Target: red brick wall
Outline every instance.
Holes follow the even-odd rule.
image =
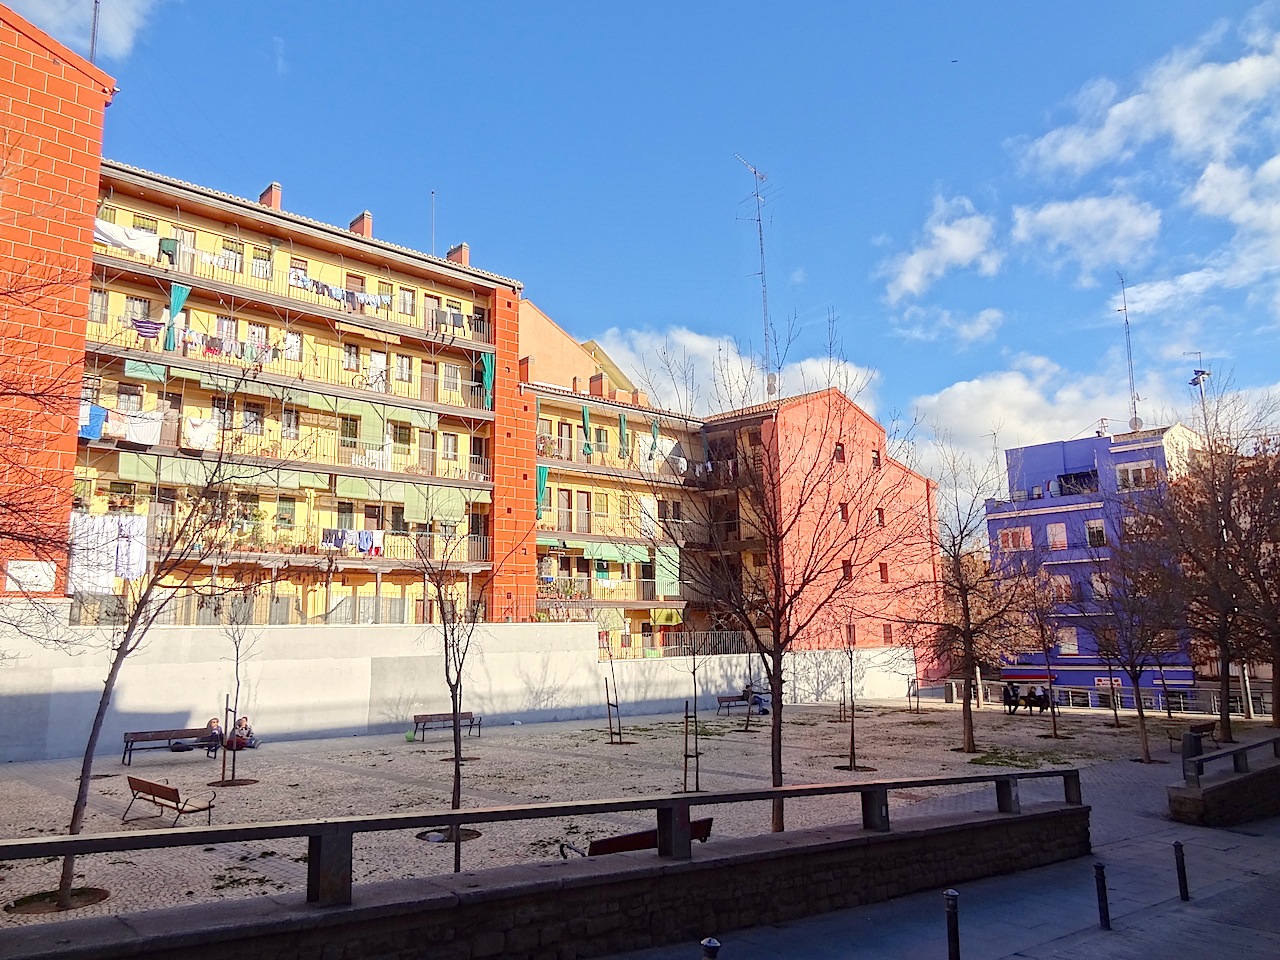
[[[0,119],[5,129],[0,186],[0,446],[0,561],[29,556],[61,557],[57,541],[65,535],[76,452],[76,429],[91,267],[93,219],[97,203],[104,111],[114,89],[113,79],[0,5]]]
[[[493,311],[496,352],[493,453],[494,471],[493,538],[495,573],[487,600],[491,616],[499,620],[514,614],[515,602],[532,588],[536,569],[535,524],[535,405],[532,397],[521,394],[519,384],[518,329],[518,294],[500,289],[494,294]]]

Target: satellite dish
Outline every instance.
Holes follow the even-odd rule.
[[[1129,420],[1129,428],[1133,431],[1137,431],[1141,429],[1143,425],[1143,420],[1139,417],[1135,416]]]

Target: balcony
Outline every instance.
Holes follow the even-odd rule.
[[[605,661],[612,659],[636,659],[682,657],[691,655],[702,656],[717,656],[746,655],[754,652],[751,638],[745,633],[737,631],[669,631],[659,634],[633,635],[601,641],[599,659]]]
[[[543,609],[558,603],[580,604],[587,603],[597,604],[602,602],[643,603],[685,599],[684,585],[678,581],[670,580],[602,578],[586,576],[558,576],[549,579],[540,578],[537,590],[538,608]]]
[[[213,252],[179,244],[174,253],[160,252],[158,260],[146,254],[105,244],[95,237],[95,251],[179,279],[187,277],[255,292],[277,299],[315,307],[326,312],[376,318],[388,324],[422,332],[440,340],[462,339],[485,344],[494,343],[492,323],[484,313],[467,313],[415,304],[413,313],[402,313],[392,296],[345,289],[345,277],[340,284],[322,281],[300,270],[288,269],[273,260],[253,260],[247,263],[243,252]],[[197,236],[217,248],[225,240],[241,244],[238,239],[197,231]],[[325,266],[322,271],[337,281],[344,272],[341,268]],[[391,283],[391,279],[375,276],[368,278],[373,282]]]
[[[165,362],[166,358],[180,357],[234,372],[264,373],[290,382],[291,388],[305,384],[322,384],[348,388],[371,394],[370,398],[400,398],[471,410],[491,410],[491,393],[478,381],[434,372],[434,366],[418,357],[406,376],[396,368],[370,363],[366,352],[358,365],[348,366],[341,358],[319,355],[309,347],[292,347],[280,340],[234,340],[187,329],[180,330],[175,350],[163,350],[163,334],[155,340],[140,339],[132,324],[134,318],[128,316],[110,317],[91,318],[86,335],[91,342],[155,355],[154,362]],[[283,332],[271,327],[270,334],[283,336]],[[324,345],[336,351],[337,342]]]

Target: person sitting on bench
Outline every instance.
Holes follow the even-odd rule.
[[[204,747],[210,756],[215,756],[218,750],[223,744],[223,734],[218,717],[212,717],[208,722],[205,734],[196,740],[196,745]]]
[[[256,748],[261,741],[254,735],[248,716],[244,716],[238,720],[227,745],[229,749],[235,749]]]

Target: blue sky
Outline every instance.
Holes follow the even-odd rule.
[[[1119,430],[1130,413],[1117,271],[1127,279],[1140,416],[1152,424],[1187,406],[1193,355],[1241,387],[1262,389],[1280,382],[1280,6],[1224,2],[932,3],[595,2],[491,3],[103,0],[98,60],[121,88],[106,116],[106,156],[249,198],[277,179],[287,210],[342,225],[368,207],[378,237],[429,251],[432,189],[436,191],[436,251],[466,239],[475,265],[523,280],[527,295],[577,337],[602,339],[623,363],[640,363],[664,341],[688,352],[707,377],[714,360],[761,349],[752,177],[734,154],[763,170],[770,311],[775,323],[798,326],[783,384],[793,389],[824,354],[828,313],[835,314],[846,360],[871,379],[860,399],[882,417],[923,417],[972,447],[1063,439],[1091,431],[1104,416]],[[13,7],[77,50],[86,51],[92,0],[9,0]]]

